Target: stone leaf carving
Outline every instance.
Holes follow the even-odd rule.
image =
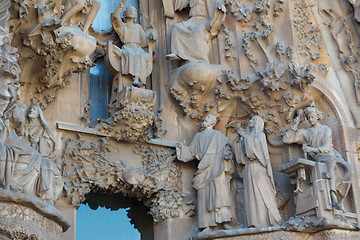
[[[303,54],[311,60],[315,60],[320,57],[320,50],[323,44],[322,36],[320,30],[318,26],[314,26],[312,22],[310,21],[310,17],[309,4],[302,1],[296,1],[294,5],[294,10],[295,14],[293,22],[296,31],[298,35],[298,48],[300,53]]]
[[[143,184],[151,188],[153,192],[157,190],[156,197],[151,200],[152,204],[150,212],[153,217],[155,222],[166,219],[187,215],[192,216],[193,214],[194,207],[191,200],[186,201],[186,195],[182,191],[181,171],[179,165],[175,160],[175,151],[162,149],[158,150],[152,147],[145,147],[140,145],[134,152],[141,155],[144,160],[144,167],[140,170],[145,176]]]
[[[213,93],[218,81],[220,75],[221,77],[221,69],[220,65],[215,65],[204,63],[191,62],[174,70],[171,77],[172,83],[170,90],[171,95],[179,104],[183,109],[184,114],[189,115],[191,118],[201,120],[202,116],[216,106]]]
[[[143,158],[143,168],[133,168],[122,161],[114,162],[110,162],[106,156],[108,152],[108,144],[107,139],[102,138],[89,140],[83,140],[79,135],[76,139],[67,139],[63,157],[64,163],[64,167],[65,189],[70,201],[73,205],[77,206],[85,200],[85,195],[93,190],[98,190],[103,191],[110,190],[114,193],[120,192],[131,197],[135,197],[139,200],[150,199],[150,211],[155,221],[191,214],[193,208],[190,202],[184,203],[185,195],[182,191],[181,172],[179,166],[174,162],[175,158],[174,151],[169,149],[156,149],[150,146],[146,147],[140,145],[134,150],[135,154],[140,154]]]
[[[170,90],[171,94],[179,103],[185,114],[199,121],[209,112],[211,112],[221,115],[224,110],[231,109],[235,106],[234,101],[240,101],[254,113],[260,115],[264,120],[266,125],[265,130],[269,138],[270,144],[282,144],[280,133],[280,129],[285,128],[291,121],[297,110],[312,105],[313,101],[311,97],[307,94],[307,88],[315,78],[313,72],[319,68],[323,67],[310,64],[302,65],[287,64],[276,61],[267,65],[265,69],[243,79],[236,77],[232,71],[222,71],[219,77],[210,83],[201,82],[199,77],[197,82],[188,82],[190,79],[182,75],[183,80],[174,84]],[[203,70],[200,63],[194,66],[194,72]],[[215,74],[210,74],[213,79]],[[205,70],[203,74],[208,74]],[[209,81],[210,75],[207,79]]]
[[[154,138],[160,138],[166,134],[167,132],[167,130],[163,128],[163,124],[162,123],[163,121],[162,116],[163,118],[162,113],[163,109],[161,108],[160,108],[155,116],[154,122],[153,126]]]
[[[96,39],[84,32],[76,25],[66,25],[61,19],[61,8],[62,4],[58,2],[46,5],[39,1],[33,1],[25,0],[14,2],[11,9],[11,18],[10,23],[14,38],[13,43],[19,50],[21,58],[20,65],[25,66],[21,78],[23,82],[35,83],[38,86],[34,90],[34,94],[33,101],[38,102],[42,109],[55,100],[57,90],[64,87],[69,84],[68,78],[70,74],[83,72],[95,64],[90,60],[90,55],[95,51],[96,45]],[[38,66],[42,66],[42,71],[34,71]]]
[[[80,121],[81,120],[86,123],[88,127],[90,126],[92,118],[90,112],[90,110],[91,102],[89,98],[84,105],[83,109],[83,113],[80,117]]]
[[[111,117],[105,120],[100,120],[96,127],[98,131],[114,138],[118,141],[123,140],[131,142],[140,141],[146,141],[150,139],[152,134],[151,129],[155,120],[153,109],[155,98],[154,91],[128,86],[123,88],[114,101],[110,104],[109,109]]]
[[[254,68],[258,65],[259,61],[255,53],[254,48],[257,45],[261,47],[263,51],[267,52],[267,49],[264,49],[264,43],[275,30],[275,26],[270,22],[271,17],[270,14],[272,9],[273,11],[274,19],[280,16],[280,12],[282,11],[282,5],[283,1],[276,1],[273,3],[268,1],[260,0],[258,1],[229,1],[231,11],[233,18],[241,23],[244,29],[248,29],[243,34],[241,45],[243,50],[246,57],[250,61],[250,66]]]

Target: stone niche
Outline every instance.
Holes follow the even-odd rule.
[[[360,192],[359,183],[360,109],[359,50],[360,42],[359,3],[348,0],[194,0],[139,0],[138,9],[124,1],[86,0],[0,0],[0,168],[0,239],[76,239],[76,210],[80,204],[87,203],[94,209],[101,206],[114,210],[130,207],[128,215],[143,239],[337,239],[360,239]],[[98,32],[91,27],[102,5],[113,6],[108,11],[110,30]],[[100,81],[96,86],[91,69],[96,64]],[[111,79],[108,92],[101,92],[106,79]],[[109,113],[105,117],[95,115],[100,111]]]

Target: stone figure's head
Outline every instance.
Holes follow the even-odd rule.
[[[27,112],[27,117],[33,119],[38,118],[40,115],[40,111],[38,105],[34,104],[32,104],[29,108]]]
[[[314,107],[307,107],[304,112],[307,120],[312,126],[316,124],[317,122],[323,118],[323,112]]]
[[[212,114],[208,114],[205,118],[201,125],[201,127],[205,128],[210,127],[216,126],[215,125],[217,121],[217,117],[216,116]]]
[[[45,118],[43,114],[43,112],[39,105],[35,104],[31,104],[27,111],[26,116],[28,121],[32,120],[33,119],[39,119],[42,126],[47,126],[47,124]]]
[[[130,21],[135,22],[137,17],[137,9],[133,6],[128,6],[124,11],[123,15],[124,19],[125,23],[126,22]]]
[[[263,132],[264,126],[264,122],[262,118],[260,116],[256,115],[254,116],[253,116],[251,120],[250,120],[248,125],[249,125],[250,130],[257,132]]]
[[[4,28],[0,27],[0,117],[4,116],[4,112],[8,109],[19,99],[20,95],[20,89],[18,84],[20,72],[20,68],[17,62],[18,54],[16,53],[16,49],[11,46],[11,38],[8,32]]]

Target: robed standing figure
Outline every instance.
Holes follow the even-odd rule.
[[[176,147],[177,156],[180,161],[187,162],[196,159],[200,160],[197,171],[192,182],[192,186],[197,190],[197,203],[198,225],[199,229],[209,230],[219,224],[223,224],[224,228],[229,228],[227,224],[232,220],[232,216],[230,193],[230,183],[231,177],[228,173],[232,168],[232,154],[227,137],[213,128],[216,123],[216,116],[208,114],[202,124],[203,131],[197,133],[191,142],[190,146],[186,146],[178,144]]]
[[[282,221],[276,202],[276,193],[273,176],[265,134],[263,131],[264,127],[264,122],[262,118],[256,115],[250,120],[246,133],[241,127],[237,127],[238,137],[232,142],[232,147],[237,163],[241,164],[245,166],[242,172],[244,187],[245,209],[245,223],[247,227],[263,227],[280,225]]]

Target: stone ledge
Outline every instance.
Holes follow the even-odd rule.
[[[317,232],[311,233],[284,230],[282,227],[264,227],[262,228],[233,229],[229,230],[218,230],[213,232],[203,233],[199,233],[194,235],[190,238],[191,240],[210,239],[243,240],[266,239],[292,239],[323,240],[334,239],[351,240],[360,239],[360,232],[352,230],[344,230],[336,229],[322,230]]]
[[[109,134],[100,133],[96,128],[91,128],[79,126],[63,123],[58,122],[57,125],[57,129],[61,130],[74,132],[78,133],[82,133],[99,136],[104,137],[111,137],[111,135]],[[165,140],[155,139],[150,139],[149,141],[145,142],[144,143],[166,147],[171,147],[175,148],[176,142],[164,141]]]

